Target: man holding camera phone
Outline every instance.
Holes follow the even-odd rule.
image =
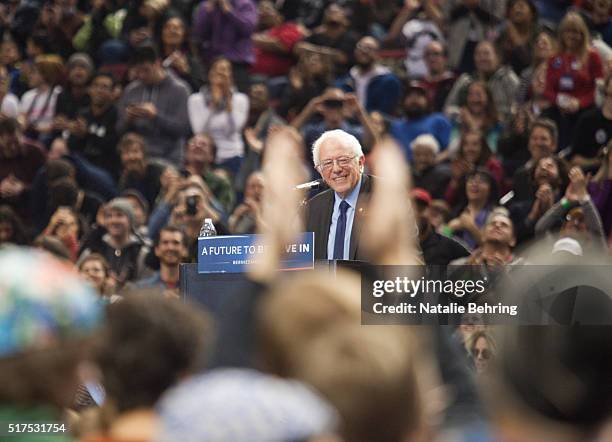
[[[365,110],[358,100],[355,94],[347,94],[337,88],[328,88],[323,94],[310,100],[301,113],[290,124],[302,132],[307,150],[324,132],[335,129],[341,129],[358,139],[367,152],[375,140],[374,132],[371,121]],[[311,121],[316,113],[322,116],[322,122]],[[357,119],[358,125],[349,121],[353,117]],[[310,150],[305,156],[310,157]]]
[[[148,149],[148,154],[152,157],[162,158],[176,165],[180,164],[184,140],[189,131],[189,127],[187,111],[187,100],[190,91],[189,86],[169,73],[163,68],[156,50],[150,46],[143,46],[135,48],[131,62],[131,67],[136,79],[126,87],[118,105],[119,115],[117,129],[119,133],[135,132],[145,138]]]

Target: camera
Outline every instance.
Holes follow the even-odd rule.
[[[193,195],[186,197],[186,214],[189,215],[196,215],[197,211],[198,196],[194,195]]]

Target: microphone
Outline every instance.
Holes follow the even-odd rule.
[[[323,183],[324,181],[323,179],[319,179],[317,180],[316,180],[300,184],[294,187],[294,190],[302,190],[306,189],[307,190],[316,189],[320,187]]]

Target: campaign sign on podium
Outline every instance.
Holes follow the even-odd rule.
[[[249,266],[257,262],[266,251],[266,247],[258,241],[259,235],[231,235],[223,236],[199,237],[198,242],[198,273],[239,273],[246,272]],[[285,246],[285,254],[281,257],[280,270],[305,270],[314,268],[314,232],[305,232],[292,243]]]

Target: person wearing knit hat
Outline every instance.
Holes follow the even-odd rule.
[[[112,276],[116,279],[119,288],[126,282],[138,279],[144,267],[144,260],[150,249],[143,239],[134,232],[135,220],[135,215],[130,199],[118,197],[112,200],[106,204],[104,211],[103,226],[97,226],[90,235],[90,239],[83,245],[81,259],[91,253],[99,253],[108,261]]]
[[[0,384],[0,422],[59,422],[63,409],[71,405],[78,383],[76,373],[91,336],[96,330],[102,317],[102,306],[92,288],[82,280],[71,267],[55,259],[49,254],[38,250],[26,248],[7,248],[0,251],[0,372],[3,380]],[[45,435],[44,440],[51,442],[68,441],[67,425],[63,425],[66,431]],[[30,440],[31,435],[17,434],[10,438],[16,442]],[[0,437],[3,441],[8,426],[2,426]]]
[[[108,212],[113,210],[118,211],[124,214],[128,218],[129,224],[128,226],[130,230],[134,227],[135,223],[135,216],[132,204],[131,204],[130,200],[124,197],[115,198],[108,203],[106,207],[107,215],[108,216]],[[113,224],[113,228],[117,225]]]
[[[81,66],[87,70],[91,73],[94,69],[94,64],[91,58],[88,54],[84,53],[75,53],[68,59],[67,66],[68,70],[69,70],[76,66]]]
[[[147,201],[141,192],[135,189],[129,188],[121,193],[121,197],[128,199],[132,206],[134,213],[135,218],[135,222],[134,226],[136,230],[137,229],[146,224],[149,213],[149,205]]]
[[[56,115],[53,122],[55,131],[68,131],[69,127],[75,123],[78,116],[88,108],[90,103],[90,99],[87,88],[93,74],[94,68],[93,62],[87,54],[83,53],[74,53],[68,60],[66,65],[67,69],[67,85],[58,96],[56,108]]]

